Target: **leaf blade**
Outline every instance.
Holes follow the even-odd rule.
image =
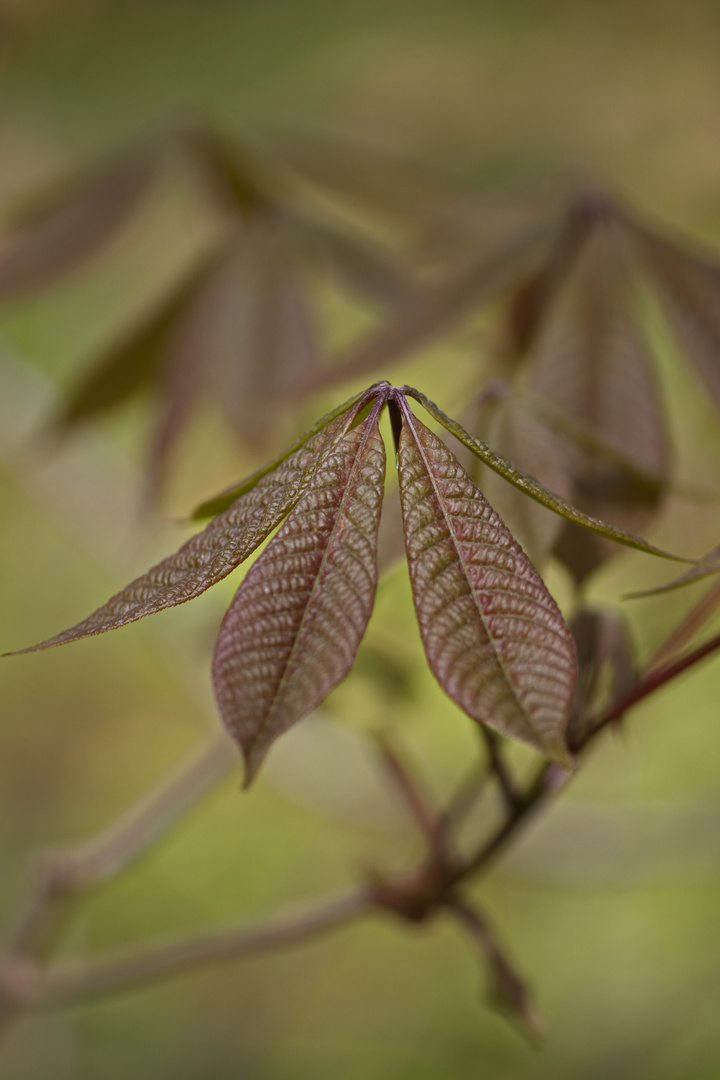
[[[529,253],[533,252],[546,233],[547,225],[524,231],[489,256],[478,258],[449,274],[440,282],[422,285],[411,291],[379,328],[346,349],[323,374],[321,386],[371,372],[388,363],[394,363],[432,344],[474,310],[481,307],[508,285],[517,275]]]
[[[119,404],[144,385],[156,383],[162,371],[164,357],[173,336],[179,336],[186,310],[197,304],[200,295],[217,272],[222,262],[221,253],[214,252],[171,287],[152,308],[142,315],[131,330],[109,345],[99,356],[90,370],[69,396],[56,422],[59,427],[69,427]]]
[[[716,409],[720,409],[720,364],[718,358],[720,347],[720,264],[711,253],[678,244],[632,220],[630,227],[641,258],[651,277],[667,321],[675,337],[694,365],[704,382]]]
[[[661,585],[647,589],[624,594],[623,599],[640,599],[664,594],[687,586],[714,575],[720,573],[720,544],[705,555],[704,559],[680,575]]]
[[[0,303],[5,303],[52,285],[66,274],[73,272],[96,254],[125,224],[153,182],[161,160],[162,144],[143,143],[131,147],[65,185],[61,191],[37,207],[29,207],[5,236],[6,248],[0,251]]]
[[[350,670],[371,613],[377,582],[377,541],[385,468],[385,451],[377,423],[378,408],[366,420],[340,438],[326,454],[306,492],[276,537],[250,570],[226,614],[217,641],[213,663],[213,682],[219,711],[228,730],[242,748],[246,763],[246,785],[250,782],[274,739],[314,709]]]
[[[457,422],[446,415],[438,406],[419,391],[411,387],[404,387],[403,391],[421,404],[429,414],[490,468],[527,495],[567,520],[607,538],[639,551],[674,561],[692,563],[698,560],[672,554],[650,544],[640,537],[584,513],[547,489],[532,477],[522,472],[508,460],[495,452],[480,439],[470,433]]]
[[[401,498],[409,568],[416,611],[428,663],[443,689],[469,716],[504,735],[521,739],[565,766],[570,764],[563,734],[569,718],[578,670],[570,631],[530,561],[448,448],[407,410],[398,447]]]
[[[188,601],[223,579],[253,551],[294,507],[310,482],[323,454],[341,434],[347,421],[342,415],[321,429],[309,440],[288,456],[272,471],[266,473],[224,513],[213,519],[203,531],[190,538],[180,549],[137,578],[84,620],[65,631],[18,653],[38,651],[118,628],[145,616]]]

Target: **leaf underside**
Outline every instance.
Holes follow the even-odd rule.
[[[471,717],[505,735],[525,741],[553,759],[569,765],[564,739],[577,677],[577,667],[571,635],[555,603],[526,555],[451,452],[429,429],[413,417],[404,421],[398,447],[400,488],[409,568],[416,610],[428,663],[443,689]]]
[[[316,707],[350,670],[371,614],[377,583],[377,539],[383,493],[385,453],[375,414],[341,437],[323,458],[309,486],[285,524],[243,581],[222,623],[213,661],[213,678],[217,703],[224,723],[243,751],[249,784],[273,740]]]
[[[680,562],[695,562],[696,560],[672,554],[650,544],[642,538],[583,512],[546,488],[532,477],[522,472],[510,461],[491,450],[489,446],[476,436],[467,431],[456,421],[447,416],[436,404],[414,388],[405,387],[405,392],[419,402],[427,412],[483,462],[519,490],[567,520],[599,535],[645,553]]]
[[[169,607],[178,605],[192,599],[225,577],[256,548],[293,508],[312,479],[321,456],[342,433],[346,420],[344,414],[328,424],[276,467],[274,471],[261,477],[253,488],[236,500],[226,512],[213,519],[204,530],[191,538],[176,552],[133,581],[87,618],[75,626],[47,640],[19,652],[32,652],[111,630]]]

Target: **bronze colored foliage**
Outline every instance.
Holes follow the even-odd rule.
[[[220,628],[213,665],[215,694],[224,724],[243,750],[249,783],[273,740],[317,706],[349,671],[371,614],[377,581],[377,540],[383,491],[385,455],[378,427],[379,413],[388,404],[397,434],[401,501],[407,554],[417,616],[429,665],[444,690],[470,717],[502,734],[528,742],[545,755],[566,765],[571,764],[563,735],[570,716],[577,675],[572,637],[544,584],[520,546],[448,448],[413,415],[406,396],[410,394],[506,480],[553,511],[604,536],[648,552],[664,554],[641,539],[580,513],[496,455],[413,388],[377,383],[314,426],[298,444],[246,482],[210,504],[223,509],[204,530],[77,625],[25,651],[35,651],[111,630],[163,609],[188,601],[228,575],[286,518],[285,524],[242,583]],[[372,407],[368,418],[358,421],[365,407]]]

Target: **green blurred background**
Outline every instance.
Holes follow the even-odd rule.
[[[381,921],[364,923],[295,952],[214,970],[117,999],[21,1021],[0,1047],[0,1077],[21,1080],[343,1077],[348,1080],[598,1077],[704,1080],[720,1077],[720,839],[718,662],[638,709],[620,738],[606,738],[549,816],[539,820],[477,892],[534,990],[549,1033],[539,1052],[483,1004],[481,970],[469,941],[442,920],[418,932]],[[0,0],[0,205],[178,114],[200,115],[258,139],[299,131],[328,133],[413,159],[438,175],[477,188],[539,188],[587,176],[611,185],[639,207],[710,243],[720,244],[720,5],[707,2],[543,3],[224,0]],[[462,775],[476,744],[470,723],[442,695],[424,668],[403,567],[384,584],[357,669],[322,712],[280,742],[252,793],[240,794],[238,769],[141,863],[79,904],[60,951],[62,955],[120,946],[161,932],[232,924],[352,880],[367,864],[393,865],[417,852],[417,842],[358,735],[385,725],[442,796]],[[90,269],[41,297],[13,304],[0,317],[0,604],[3,649],[21,647],[76,621],[186,534],[185,526],[140,520],[142,403],[55,448],[32,441],[57,396],[83,369],[83,360],[200,239],[180,191],[149,204],[140,222]],[[8,923],[24,892],[28,858],[40,848],[90,836],[157,782],[216,727],[207,667],[217,627],[238,574],[191,605],[66,650],[2,661],[0,731],[0,926]],[[199,420],[182,451],[167,505],[174,515],[250,468],[207,414]],[[678,373],[668,375],[677,407],[673,421],[685,472],[717,476],[720,436],[696,385]],[[647,654],[693,596],[641,602],[630,610],[640,648]],[[436,351],[397,370],[443,404],[456,405],[460,388]],[[630,553],[616,561],[595,590],[611,601],[631,583],[663,577]],[[377,655],[388,657],[410,677],[413,693],[386,691]],[[656,539],[677,546],[687,538],[671,506]],[[451,346],[461,375],[474,362],[472,338]],[[304,405],[308,419],[324,410],[326,398]]]

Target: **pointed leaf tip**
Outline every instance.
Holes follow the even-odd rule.
[[[428,663],[441,686],[469,716],[507,736],[525,741],[559,764],[573,768],[564,738],[577,678],[577,665],[572,637],[556,605],[525,553],[448,448],[407,410],[399,444],[399,481],[408,561],[415,605]]]
[[[19,652],[33,652],[115,629],[148,615],[193,599],[224,578],[257,548],[294,507],[309,484],[324,454],[341,435],[347,420],[342,414],[324,427],[268,472],[259,477],[253,487],[235,500],[228,509],[210,522],[204,530],[192,537],[175,553],[167,557],[128,585],[83,621],[53,637]]]
[[[273,740],[317,707],[350,670],[370,616],[377,583],[377,538],[384,484],[385,454],[375,411],[366,420],[342,436],[323,457],[312,481],[281,530],[248,573],[223,620],[213,659],[213,680],[217,704],[226,727],[241,748],[246,764],[245,788],[250,785]]]

